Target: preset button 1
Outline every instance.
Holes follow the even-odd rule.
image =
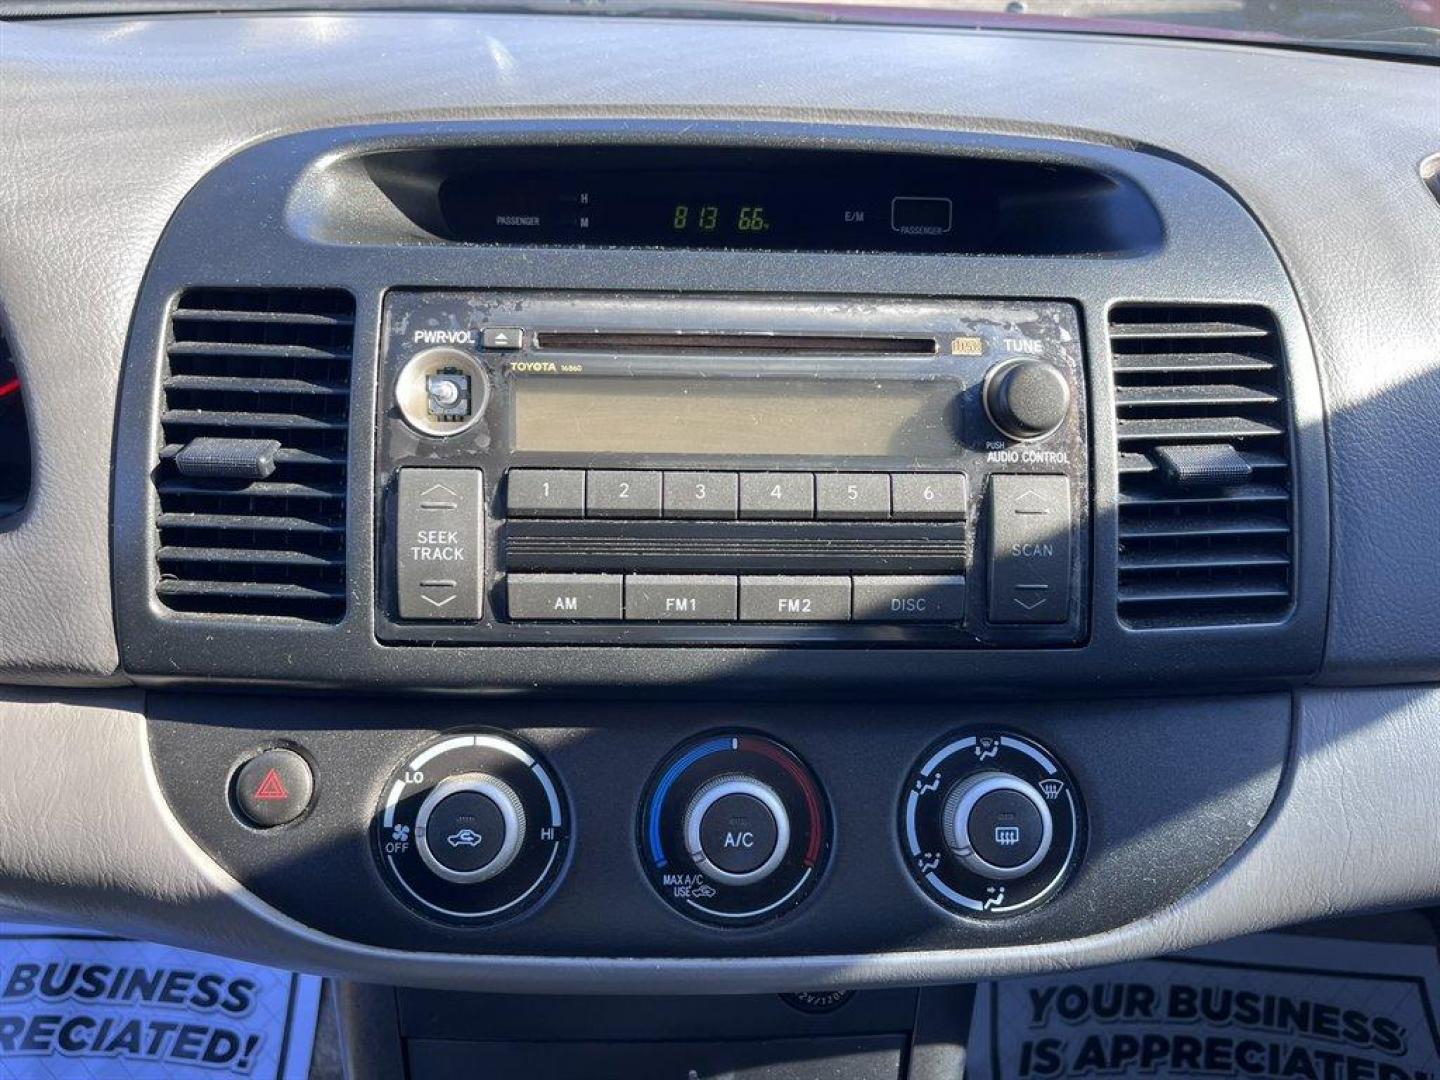
[[[564,518],[582,518],[585,511],[585,472],[580,470],[528,469],[511,469],[507,475],[506,509],[509,517]]]

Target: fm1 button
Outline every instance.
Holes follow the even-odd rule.
[[[958,859],[975,873],[992,880],[1009,880],[1023,876],[1038,866],[1049,852],[1053,837],[1053,822],[1044,798],[1031,784],[1015,776],[996,771],[976,775],[957,785],[947,800],[944,812],[945,838]]]
[[[435,786],[422,803],[416,817],[416,839],[421,860],[438,877],[459,884],[473,884],[492,879],[510,866],[519,852],[524,833],[524,807],[510,786],[492,776],[476,774],[451,778]]]
[[[310,805],[314,788],[312,771],[304,758],[292,750],[276,748],[264,751],[254,756],[239,769],[235,776],[233,790],[234,803],[242,820],[255,828],[270,828],[289,823],[300,817]]]
[[[755,883],[769,876],[784,858],[790,839],[788,815],[778,795],[764,783],[742,776],[726,776],[712,781],[697,792],[685,814],[686,845],[691,858],[706,875],[725,884],[739,885]]]

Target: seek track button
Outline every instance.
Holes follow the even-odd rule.
[[[461,621],[479,619],[482,612],[481,585],[483,578],[483,477],[480,470],[409,468],[400,470],[396,478],[396,575],[398,615],[401,619]]]

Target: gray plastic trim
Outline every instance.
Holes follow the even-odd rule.
[[[0,727],[7,735],[5,800],[0,805],[0,907],[24,912],[24,918],[79,924],[364,981],[519,992],[664,993],[747,992],[949,982],[996,975],[1063,969],[1147,956],[1290,923],[1364,909],[1432,903],[1440,894],[1440,790],[1432,781],[1440,772],[1440,686],[1368,691],[1306,691],[1296,698],[1294,756],[1280,795],[1256,836],[1217,878],[1165,911],[1112,932],[1057,944],[872,956],[705,960],[624,958],[419,955],[351,944],[311,931],[257,901],[212,862],[182,830],[164,804],[151,769],[140,693],[133,691],[63,695],[10,691],[0,697]]]

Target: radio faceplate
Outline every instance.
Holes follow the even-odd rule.
[[[787,644],[1066,645],[1083,641],[1088,626],[1089,506],[1086,400],[1076,307],[1054,302],[394,290],[385,301],[375,484],[379,507],[377,634],[386,643]]]

